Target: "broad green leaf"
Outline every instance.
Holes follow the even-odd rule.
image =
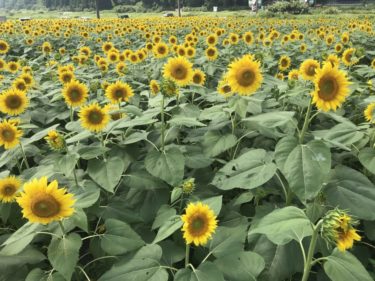
[[[100,194],[100,188],[97,184],[90,180],[87,180],[83,182],[83,187],[77,187],[74,189],[72,191],[76,200],[75,205],[75,207],[83,208],[87,208],[90,207],[96,203],[99,198]]]
[[[235,135],[229,134],[223,134],[218,131],[208,131],[204,136],[203,145],[205,154],[211,157],[214,157],[218,155],[227,150],[235,145],[236,145],[237,139]]]
[[[228,190],[236,188],[251,189],[258,187],[270,180],[274,175],[276,171],[276,165],[272,161],[271,155],[262,149],[254,149],[256,150],[251,150],[243,154],[239,157],[229,162],[217,172],[212,182],[213,185],[223,190]]]
[[[98,281],[117,281],[121,280],[152,281],[169,281],[167,270],[160,265],[160,261],[162,256],[162,248],[158,245],[154,244],[145,246],[138,251],[131,259],[120,262],[116,264],[108,271],[101,276]]]
[[[25,281],[65,281],[65,279],[57,272],[50,274],[44,271],[39,268],[35,268],[37,269],[33,269],[27,276]]]
[[[105,221],[106,231],[104,235],[101,240],[101,246],[106,253],[113,255],[119,255],[127,253],[142,247],[145,243],[139,235],[126,223],[118,220],[112,219],[108,219]]]
[[[375,213],[368,210],[375,210],[375,186],[368,178],[361,173],[355,170],[345,166],[337,166],[332,173],[330,182],[328,184],[325,191],[329,205],[336,206],[349,211],[353,215],[360,219],[371,220],[375,220]]]
[[[375,149],[373,148],[363,148],[359,153],[358,157],[362,165],[368,170],[372,173],[375,174]]]
[[[194,117],[180,116],[176,116],[167,122],[171,125],[174,126],[197,127],[202,127],[206,126],[204,123],[200,122],[195,118]]]
[[[87,160],[93,159],[98,157],[102,155],[106,152],[110,150],[109,148],[101,146],[96,145],[94,146],[85,146],[79,149],[78,152],[80,156],[80,158]]]
[[[81,238],[77,233],[72,233],[68,235],[61,238],[53,238],[48,248],[48,258],[51,264],[67,281],[71,280],[71,278],[77,264],[79,256],[79,251],[82,244]]]
[[[269,128],[273,128],[281,126],[283,126],[292,120],[294,115],[295,115],[295,112],[289,111],[275,111],[271,112],[265,113],[250,117],[242,119],[243,122],[251,122],[256,123],[264,127]]]
[[[265,267],[265,263],[262,257],[256,253],[252,252],[247,252],[242,251],[234,253],[220,257],[214,262],[219,269],[223,272],[225,277],[229,280],[234,281],[256,281],[258,276],[262,272]]]
[[[218,216],[221,210],[222,206],[222,200],[223,196],[221,194],[220,196],[216,196],[201,200],[199,200],[203,203],[208,205],[213,211],[216,216]]]
[[[173,208],[168,205],[162,205],[158,211],[157,215],[152,225],[152,230],[158,229],[160,227],[168,220],[172,217],[176,215],[176,209]]]
[[[67,154],[62,156],[58,162],[57,165],[57,171],[61,171],[65,176],[69,177],[72,173],[72,172],[75,168],[75,164],[76,165],[79,158],[79,155],[71,153],[69,153]]]
[[[159,242],[163,240],[171,235],[176,231],[182,227],[183,223],[180,215],[175,215],[171,217],[160,227],[160,228],[153,242],[152,243],[154,244]]]
[[[284,172],[285,163],[289,155],[293,150],[294,148],[298,146],[298,139],[293,136],[288,136],[281,139],[280,139],[275,148],[275,156],[274,154],[275,161],[279,170],[283,172]]]
[[[30,246],[29,246],[19,253],[15,255],[5,255],[1,253],[0,254],[0,271],[3,271],[5,268],[13,266],[21,266],[24,264],[34,264],[38,263],[42,261],[46,258],[43,254]],[[1,272],[0,275],[1,277]]]
[[[104,161],[100,159],[95,159],[89,160],[88,165],[88,173],[91,178],[107,191],[112,192],[114,191],[114,189],[119,182],[123,173],[125,168],[125,164],[123,160],[119,157],[115,156],[116,157],[111,157]]]
[[[328,260],[324,264],[324,269],[326,273],[332,281],[373,281],[373,278],[369,274],[364,267],[356,257],[349,252],[341,252],[336,248],[331,255],[327,257]]]
[[[130,187],[133,188],[143,190],[154,190],[167,188],[167,184],[158,178],[151,175],[146,171],[142,171],[142,170],[135,171],[131,170],[131,171],[127,173],[123,181],[125,185]]]
[[[184,169],[185,163],[184,156],[178,148],[171,148],[163,152],[155,150],[148,153],[145,159],[145,166],[148,172],[154,176],[163,180],[171,185],[176,185],[180,183],[183,178],[184,174]]]
[[[284,245],[292,240],[301,241],[304,237],[312,235],[312,226],[310,221],[302,210],[296,207],[291,206],[286,208],[277,209],[260,219],[260,221],[251,228],[249,232],[249,235],[258,233],[266,235],[269,240],[278,245]]]
[[[205,263],[201,264],[198,268],[193,271],[189,268],[179,270],[175,276],[174,281],[224,281],[224,279],[223,275],[217,266],[210,262],[203,262]]]
[[[329,148],[321,141],[312,141],[307,144],[299,145],[293,149],[293,150],[289,155],[285,163],[284,170],[284,174],[292,191],[298,196],[300,200],[304,202],[317,196],[320,191],[325,180],[331,169],[331,154]]]

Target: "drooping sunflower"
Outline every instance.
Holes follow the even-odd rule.
[[[29,99],[27,97],[26,92],[24,92],[14,88],[11,88],[0,95],[0,111],[3,113],[14,116],[23,113],[26,109],[29,103]]]
[[[200,202],[195,203],[191,203],[187,206],[185,214],[181,216],[183,223],[182,231],[184,232],[183,236],[187,244],[193,244],[197,246],[207,244],[208,240],[211,239],[212,235],[215,231],[217,227],[217,222],[216,217],[214,213],[209,206]]]
[[[210,61],[213,61],[217,59],[218,55],[218,51],[216,47],[211,46],[209,47],[205,50],[205,54],[206,58]]]
[[[0,40],[0,55],[5,54],[9,51],[10,48],[8,43],[4,40]]]
[[[75,202],[74,195],[70,193],[69,194],[65,188],[58,188],[58,182],[55,180],[48,184],[47,177],[41,177],[43,178],[33,180],[24,184],[24,188],[21,196],[17,198],[17,202],[22,209],[23,217],[28,219],[32,223],[48,224],[54,221],[58,221],[71,216],[74,212],[73,206]]]
[[[115,83],[109,85],[105,91],[105,94],[108,99],[113,103],[121,103],[119,102],[124,101],[128,102],[130,97],[134,96],[133,90],[129,84],[120,81],[116,81]]]
[[[204,85],[206,77],[203,71],[199,69],[194,69],[193,76],[193,83],[199,85]]]
[[[153,48],[153,53],[156,58],[162,58],[167,56],[169,52],[169,49],[167,45],[164,42],[160,42],[156,44],[155,45]]]
[[[284,71],[288,69],[289,68],[291,64],[291,60],[289,56],[286,56],[284,55],[280,57],[278,65],[279,65],[279,69],[280,71]]]
[[[347,78],[345,73],[341,70],[336,67],[334,67],[330,64],[325,64],[322,69],[318,69],[314,80],[315,90],[312,94],[313,99],[313,103],[316,104],[317,108],[324,111],[335,110],[344,102],[349,92],[349,87],[350,83]]]
[[[180,86],[184,86],[190,84],[192,80],[193,76],[192,64],[187,58],[180,56],[172,58],[169,58],[163,69],[163,77],[167,79],[170,79],[174,81]]]
[[[347,66],[351,66],[357,63],[358,62],[358,58],[355,57],[356,49],[354,48],[349,48],[345,50],[342,55],[342,59],[343,63]]]
[[[21,130],[18,130],[17,126],[16,126],[12,123],[6,120],[3,120],[0,124],[0,146],[4,145],[5,150],[6,149],[10,149],[18,145],[19,144],[19,140],[22,135],[23,134]]]
[[[375,123],[375,103],[370,103],[372,104],[369,104],[366,108],[364,112],[365,119],[369,122]]]
[[[320,67],[320,63],[318,61],[311,59],[306,59],[300,66],[300,70],[299,68],[300,73],[305,80],[313,80],[318,69],[319,71]]]
[[[47,135],[44,139],[45,139],[52,150],[60,151],[64,149],[65,147],[65,142],[64,138],[60,133],[55,130],[50,130]]]
[[[227,76],[227,80],[233,92],[235,92],[241,95],[250,95],[254,93],[261,85],[263,78],[260,67],[260,62],[253,60],[253,56],[249,55],[246,55],[241,58],[236,60],[229,65],[229,70]]]
[[[99,132],[105,129],[110,120],[110,116],[108,112],[108,108],[107,107],[103,108],[97,103],[92,103],[92,104],[82,107],[79,113],[80,120],[82,127],[90,131],[97,132]]]
[[[83,84],[76,80],[73,80],[65,84],[63,89],[62,94],[67,105],[69,106],[76,107],[80,106],[86,102],[88,95],[88,90],[87,86]]]
[[[160,87],[159,83],[155,80],[151,80],[149,86],[152,94],[155,95],[160,92]]]
[[[21,180],[17,178],[14,176],[10,176],[5,178],[0,179],[0,201],[5,202],[10,202],[14,201],[21,186]]]
[[[291,80],[298,80],[299,78],[299,70],[295,69],[292,69],[288,74],[288,79]]]

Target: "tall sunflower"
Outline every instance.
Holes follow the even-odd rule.
[[[180,56],[172,58],[169,58],[163,69],[163,74],[164,78],[173,80],[174,81],[180,86],[184,86],[190,84],[192,80],[193,76],[192,64],[187,58]]]
[[[63,96],[67,105],[74,107],[80,106],[86,102],[88,95],[88,90],[87,86],[83,84],[76,80],[72,80],[64,85],[64,87],[62,93]]]
[[[79,113],[79,115],[82,127],[90,131],[97,132],[99,132],[105,129],[110,120],[110,116],[108,112],[108,108],[106,107],[104,108],[100,107],[98,103],[94,103],[89,105],[82,107]]]
[[[18,115],[24,112],[27,107],[29,103],[29,99],[27,97],[26,92],[24,92],[14,88],[11,88],[0,95],[0,111],[3,113],[14,116],[14,115]]]
[[[315,103],[318,108],[324,111],[335,110],[344,102],[349,92],[349,87],[350,83],[347,78],[345,73],[336,67],[332,67],[332,65],[327,63],[323,67],[322,69],[318,69],[314,80],[315,90],[312,94],[313,99],[313,103]]]
[[[366,108],[364,112],[365,119],[369,122],[375,123],[375,103],[370,103],[372,104],[369,104]]]
[[[21,180],[17,178],[14,176],[10,176],[5,178],[0,179],[0,201],[5,202],[11,202],[16,198],[19,188],[20,190],[21,184]]]
[[[22,209],[23,217],[27,218],[30,222],[35,223],[47,224],[55,221],[59,221],[66,217],[70,217],[74,212],[73,206],[75,202],[72,194],[67,192],[65,188],[58,188],[58,182],[55,180],[48,184],[47,177],[41,177],[43,178],[33,180],[24,184],[24,188],[21,196],[17,198],[17,202]]]
[[[300,73],[305,80],[314,80],[315,75],[318,69],[319,71],[320,67],[320,63],[318,61],[311,59],[306,59],[300,66],[300,70],[299,68]]]
[[[115,83],[111,84],[106,88],[105,93],[106,97],[113,103],[121,103],[119,102],[124,101],[128,102],[130,97],[134,96],[133,90],[129,84],[121,82],[122,81],[116,81]]]
[[[0,124],[0,146],[4,145],[5,150],[6,149],[10,149],[18,145],[19,144],[19,140],[22,135],[23,134],[21,130],[18,130],[17,125],[16,127],[13,123],[6,120],[3,120]]]
[[[228,83],[233,91],[241,95],[250,95],[254,93],[261,85],[263,78],[260,67],[260,62],[253,60],[253,56],[249,55],[246,55],[241,58],[236,60],[229,65],[229,70],[227,76],[226,75]]]
[[[183,236],[187,244],[191,244],[193,243],[197,246],[201,245],[205,245],[212,236],[215,231],[217,227],[217,222],[216,217],[214,213],[208,205],[207,205],[200,202],[196,203],[191,203],[187,206],[185,214],[181,218],[184,223],[182,229],[184,233]]]

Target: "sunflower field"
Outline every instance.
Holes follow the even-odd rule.
[[[268,281],[297,280],[372,281],[375,273],[375,18],[326,18],[266,19],[251,17],[200,17],[79,20],[53,20],[7,21],[0,24],[0,280],[25,281]]]

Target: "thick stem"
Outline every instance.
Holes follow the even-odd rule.
[[[102,146],[104,148],[105,148],[104,135],[102,131],[100,134],[101,147]],[[106,157],[105,152],[103,152],[103,157],[105,163],[106,161]]]
[[[20,144],[19,142],[20,146],[24,160],[25,164],[27,168],[27,169],[31,169],[30,168],[26,155],[23,147],[21,141]]]
[[[185,268],[187,268],[189,264],[190,250],[190,245],[188,244],[186,244],[185,260]]]
[[[62,222],[61,220],[59,221],[58,222],[60,227],[62,231],[63,236],[65,236],[66,232]]]
[[[311,120],[310,119],[311,112],[312,108],[312,99],[310,99],[310,102],[306,113],[304,122],[302,130],[300,136],[300,143],[302,144],[304,140],[305,134]]]
[[[165,140],[165,125],[164,110],[164,106],[165,98],[163,94],[161,104],[161,136],[161,151],[164,152]]]
[[[73,108],[74,107],[70,106],[70,121],[73,122],[73,118],[74,114]]]

